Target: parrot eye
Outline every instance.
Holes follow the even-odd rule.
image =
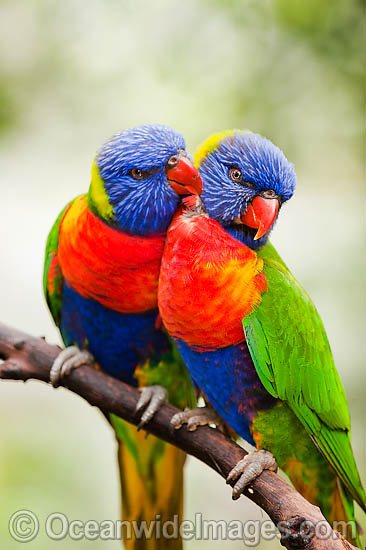
[[[229,176],[233,182],[237,183],[241,183],[242,181],[242,174],[241,170],[237,167],[231,167],[229,170]]]
[[[133,178],[137,180],[141,180],[144,178],[144,174],[143,170],[136,168],[132,168],[134,169],[130,170],[130,174]]]

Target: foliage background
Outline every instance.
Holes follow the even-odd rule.
[[[266,135],[282,148],[296,166],[298,177],[297,195],[285,209],[272,238],[278,250],[312,296],[324,320],[349,401],[353,425],[353,448],[364,480],[366,471],[365,428],[365,328],[364,243],[363,82],[364,16],[362,0],[171,0],[118,0],[80,2],[76,0],[0,0],[0,77],[1,201],[0,232],[1,281],[0,290],[1,319],[20,328],[59,341],[42,297],[41,282],[44,244],[49,227],[66,201],[87,189],[92,158],[99,145],[112,134],[128,126],[149,122],[167,123],[183,132],[191,151],[211,132],[231,127],[248,128]],[[8,382],[0,384],[0,540],[3,550],[19,547],[8,535],[7,524],[10,513],[23,508],[31,509],[42,519],[55,510],[65,513],[72,519],[118,519],[119,499],[113,437],[100,414],[76,397],[59,388],[58,392],[38,383],[21,384]],[[206,519],[259,519],[265,516],[249,501],[230,502],[230,490],[219,477],[191,458],[187,467],[186,519],[201,511]],[[41,536],[27,546],[41,550],[51,548],[119,548],[118,542],[52,542]],[[221,548],[223,541],[187,541],[186,550]],[[264,550],[280,548],[278,541],[259,544]],[[240,549],[243,543],[227,541],[224,548]]]

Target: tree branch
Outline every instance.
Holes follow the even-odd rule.
[[[245,492],[246,496],[262,508],[281,531],[281,542],[287,549],[326,550],[356,549],[341,536],[328,526],[328,537],[324,539],[325,520],[319,509],[308,502],[293,488],[277,475],[269,471],[264,471]],[[229,472],[246,453],[241,447],[217,430],[207,427],[201,427],[190,433],[185,427],[175,431],[169,421],[178,410],[170,405],[164,405],[148,424],[147,431],[181,449],[202,461],[225,478]],[[44,339],[36,338],[0,323],[0,357],[4,362],[0,364],[0,379],[9,379],[26,381],[32,379],[48,382],[50,369],[61,348],[48,344]],[[138,390],[88,366],[81,366],[64,379],[63,385],[103,411],[113,413],[136,425],[139,421],[139,416],[134,413],[139,394]],[[321,522],[322,530],[319,537],[319,528],[313,528]]]

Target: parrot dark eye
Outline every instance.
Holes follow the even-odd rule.
[[[142,180],[144,177],[144,173],[141,169],[135,168],[133,168],[130,172],[131,176],[135,179],[138,180]]]
[[[229,169],[229,175],[233,182],[237,183],[241,183],[242,181],[242,174],[241,170],[237,167],[233,167]]]

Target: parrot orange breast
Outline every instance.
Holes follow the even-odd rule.
[[[261,293],[267,289],[266,278],[262,272],[263,262],[253,251],[229,235],[217,222],[202,215],[193,217],[183,213],[177,216],[168,231],[166,244],[162,262],[159,285],[159,307],[166,328],[173,337],[183,340],[189,346],[208,350],[242,343],[245,339],[241,320],[253,310],[261,301]]]
[[[110,309],[123,313],[140,313],[157,307],[157,290],[160,265],[165,235],[161,234],[153,237],[138,237],[128,235],[109,226],[90,211],[87,204],[87,196],[82,196],[75,200],[67,211],[61,223],[58,256],[61,269],[67,283],[82,296],[93,299]]]

